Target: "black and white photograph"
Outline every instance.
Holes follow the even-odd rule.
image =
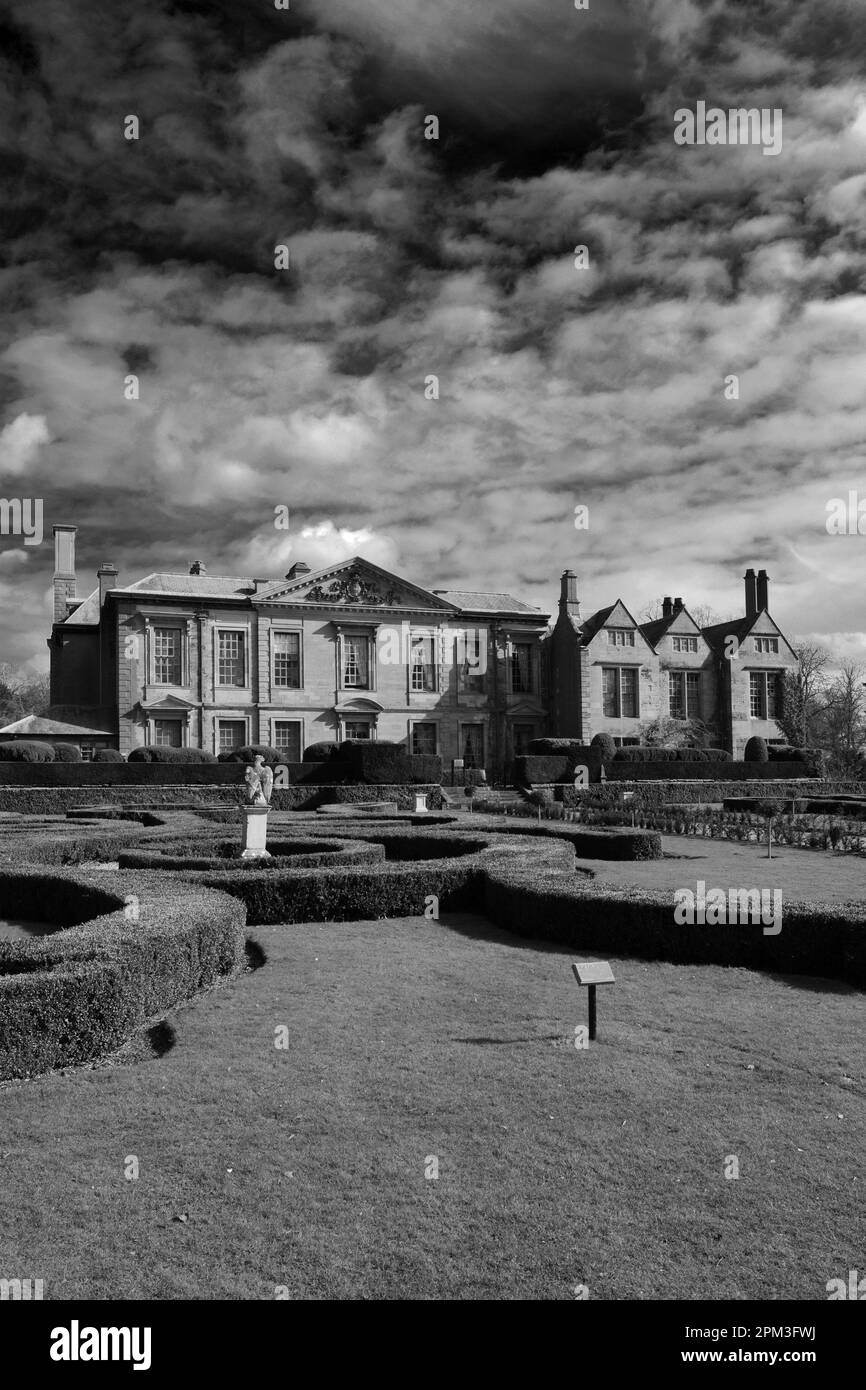
[[[866,1295],[866,0],[100,0],[0,0],[0,1304],[28,1367],[55,1375],[203,1370],[176,1337],[221,1337],[216,1302],[258,1304],[255,1339],[274,1348],[299,1324],[289,1302],[570,1302],[569,1333],[610,1370],[735,1362],[823,1367],[852,1334],[849,1316],[816,1306]]]

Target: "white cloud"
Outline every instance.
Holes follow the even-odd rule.
[[[14,476],[25,473],[35,460],[41,445],[48,442],[51,436],[44,416],[21,413],[0,432],[0,478],[9,475]]]

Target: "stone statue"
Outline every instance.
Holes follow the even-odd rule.
[[[274,777],[272,769],[266,766],[262,755],[256,755],[253,766],[247,766],[245,771],[246,795],[246,804],[256,806],[269,806],[273,787]]]

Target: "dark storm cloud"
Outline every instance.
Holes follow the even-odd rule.
[[[0,482],[4,495],[43,495],[47,521],[78,522],[83,571],[113,552],[128,577],[202,557],[212,570],[283,574],[290,561],[285,534],[273,529],[274,506],[291,508],[291,555],[315,565],[358,549],[429,584],[509,589],[548,607],[557,568],[577,566],[589,605],[674,590],[727,610],[737,603],[742,556],[772,569],[780,614],[801,631],[826,627],[829,584],[839,628],[862,625],[853,595],[866,577],[862,553],[824,533],[825,502],[862,478],[866,111],[858,82],[865,50],[856,4],[830,0],[817,11],[784,3],[594,0],[589,12],[543,0],[501,0],[495,8],[449,0],[318,0],[278,12],[267,5],[19,0],[8,6],[0,101],[3,218]],[[672,142],[673,112],[696,101],[784,107],[785,147],[775,160],[754,149],[679,149]],[[45,618],[32,559],[2,563],[0,600],[16,621],[15,655],[37,654]],[[741,400],[725,402],[721,385],[729,372],[741,375]],[[591,504],[590,531],[573,530],[576,502]],[[274,270],[274,245],[290,247],[291,270]],[[574,269],[575,244],[590,246],[591,270]],[[125,115],[140,117],[141,139],[123,140]],[[140,400],[123,399],[127,373],[140,375]],[[424,117],[439,116],[440,141],[424,141]],[[440,377],[440,401],[424,400],[424,380]]]

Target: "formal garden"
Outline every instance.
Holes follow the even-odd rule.
[[[505,1297],[696,1298],[824,1298],[828,1248],[854,1268],[866,1083],[859,1027],[866,976],[866,863],[848,844],[809,849],[776,834],[765,808],[707,813],[755,818],[755,837],[706,835],[691,808],[671,832],[648,809],[609,804],[611,783],[508,799],[407,776],[403,782],[305,781],[302,810],[267,801],[242,759],[228,765],[229,781],[0,785],[24,805],[0,810],[0,1048],[7,1262],[44,1278],[48,1297],[146,1298]],[[698,883],[782,892],[782,928],[774,935],[752,920],[700,926],[675,920],[674,893]],[[570,972],[573,960],[608,960],[616,983],[600,990],[598,1038],[585,1045],[586,995]],[[264,806],[268,853],[242,857],[244,816]]]

